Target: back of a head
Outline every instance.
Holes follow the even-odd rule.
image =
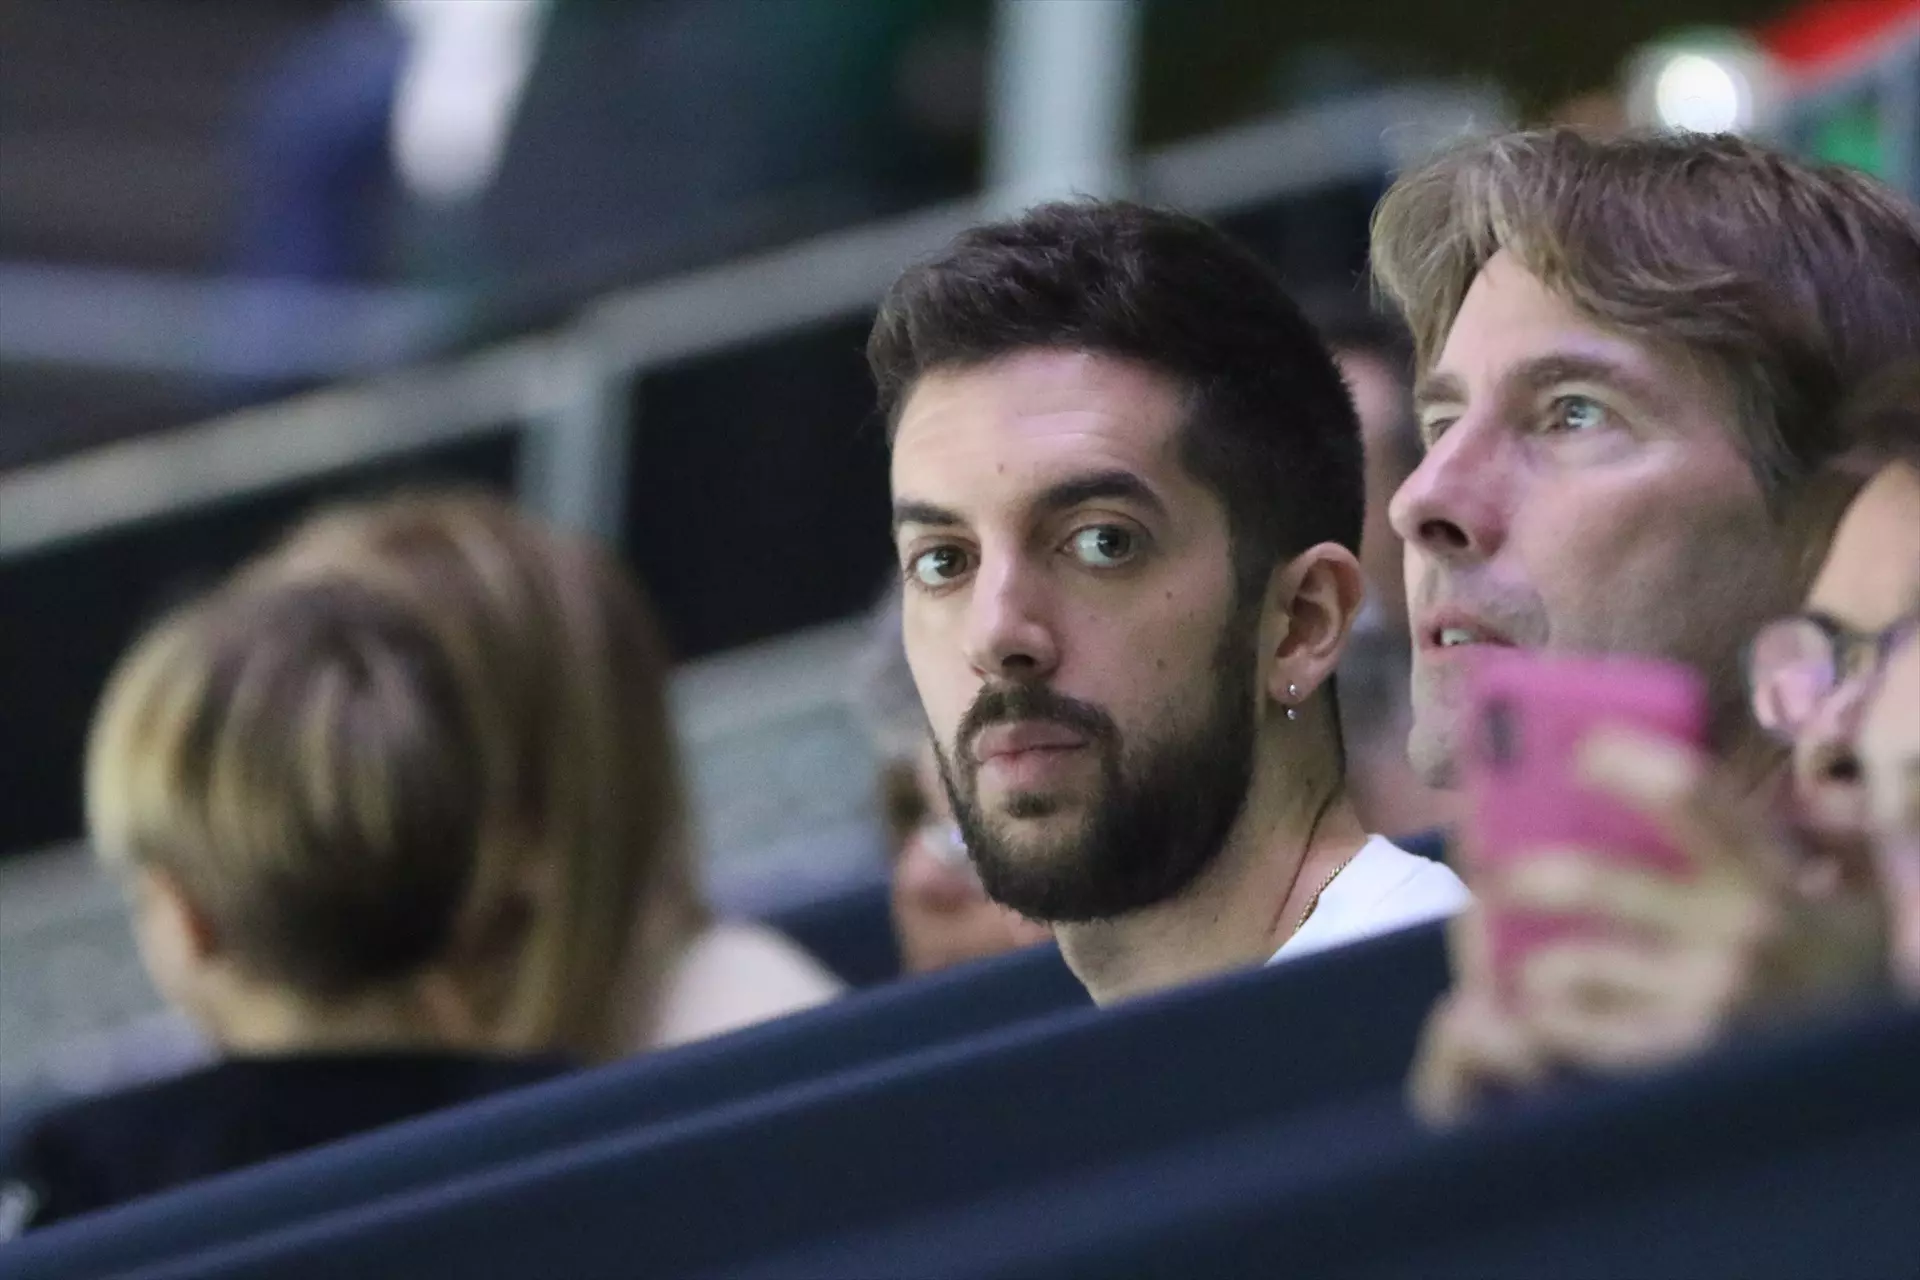
[[[1181,442],[1187,469],[1221,497],[1227,513],[1241,586],[1259,588],[1279,561],[1309,546],[1327,541],[1358,550],[1363,508],[1361,444],[1350,398],[1327,349],[1269,267],[1217,229],[1193,217],[1123,202],[1072,201],[1042,205],[1015,219],[962,232],[940,255],[906,272],[887,293],[871,333],[866,353],[890,432],[920,377],[931,372],[967,369],[1027,350],[1072,350],[1136,362],[1170,379],[1186,394],[1189,411]]]
[[[1375,214],[1372,251],[1376,281],[1409,321],[1420,370],[1432,368],[1470,286],[1487,261],[1503,250],[1540,282],[1604,328],[1695,358],[1732,391],[1749,459],[1775,507],[1840,446],[1835,417],[1843,397],[1880,369],[1920,350],[1920,214],[1890,189],[1859,171],[1796,159],[1764,145],[1730,136],[1642,135],[1602,139],[1560,127],[1468,141],[1394,184]]]
[[[477,913],[523,902],[524,936],[513,940],[512,977],[499,997],[500,1038],[507,1047],[564,1049],[593,1059],[628,1052],[642,1040],[665,974],[706,919],[683,827],[678,767],[665,697],[667,665],[663,641],[638,587],[607,552],[554,532],[499,499],[475,495],[408,495],[327,511],[307,523],[248,571],[249,582],[344,581],[380,595],[429,627],[447,654],[478,737],[485,799],[474,902]]]
[[[87,825],[103,858],[164,874],[208,922],[224,958],[250,977],[321,1005],[386,990],[449,956],[473,878],[480,823],[481,764],[477,741],[448,663],[428,630],[377,596],[342,584],[316,584],[256,592],[222,592],[187,607],[156,626],[122,661],[101,704],[91,736],[86,773]]]

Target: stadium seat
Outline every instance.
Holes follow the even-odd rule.
[[[401,1124],[334,1145],[191,1185],[27,1235],[5,1250],[8,1280],[92,1277],[508,1164],[610,1133],[649,1125],[1031,1018],[1087,1005],[1085,993],[1050,945],[867,992],[724,1037],[611,1065]]]
[[[1445,1135],[1421,1132],[1403,1111],[1397,1088],[1042,1182],[1009,1179],[986,1196],[858,1234],[823,1235],[795,1250],[726,1268],[728,1280],[784,1280],[828,1276],[912,1275],[921,1280],[986,1280],[990,1277],[1268,1277],[1282,1266],[1289,1274],[1391,1280],[1677,1277],[1704,1280],[1869,1280],[1912,1273],[1920,1242],[1911,1193],[1920,1182],[1920,1092],[1912,1088],[1912,1065],[1920,1060],[1920,1011],[1875,1011],[1765,1039],[1745,1039],[1693,1064],[1623,1083],[1579,1085],[1510,1104],[1482,1121]]]
[[[717,1268],[805,1239],[851,1231],[1016,1182],[1135,1155],[1394,1086],[1403,1075],[1421,1022],[1447,979],[1442,929],[1434,925],[1106,1010],[1064,1013],[561,1150],[450,1184],[397,1195],[134,1273],[148,1280],[408,1274],[428,1258],[441,1273],[473,1277],[682,1275]]]
[[[768,914],[764,922],[795,941],[851,987],[862,988],[890,981],[901,975],[901,959],[892,924],[888,882],[881,880],[803,902]]]

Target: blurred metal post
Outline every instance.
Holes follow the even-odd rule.
[[[1136,61],[1143,0],[996,0],[986,136],[988,203],[995,214],[1010,214],[1042,200],[1076,194],[1115,196],[1127,193]]]
[[[554,525],[617,546],[624,526],[630,424],[627,394],[633,376],[606,359],[591,331],[553,343],[552,359],[525,390],[525,407],[531,428],[525,438],[517,483],[522,504]]]

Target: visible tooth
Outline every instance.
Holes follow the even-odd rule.
[[[1473,643],[1473,634],[1465,629],[1449,628],[1441,631],[1439,635],[1439,640],[1442,647],[1450,647]]]

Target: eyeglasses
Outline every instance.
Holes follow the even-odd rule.
[[[964,838],[958,825],[952,822],[929,819],[916,828],[915,836],[935,859],[947,868],[973,875],[974,870]]]
[[[1763,625],[1747,649],[1746,671],[1750,705],[1760,726],[1774,736],[1789,740],[1803,730],[1837,691],[1856,682],[1871,681],[1894,650],[1920,632],[1920,608],[1875,633],[1856,632],[1823,615],[1814,613],[1792,615]]]

